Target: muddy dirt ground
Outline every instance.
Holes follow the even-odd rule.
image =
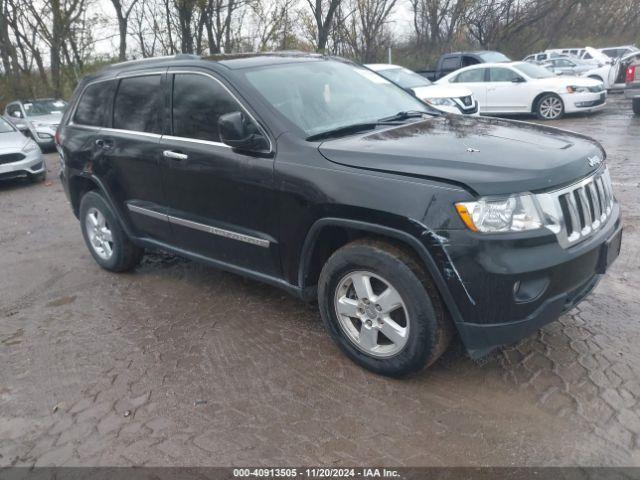
[[[621,256],[593,294],[578,307],[535,335],[477,364],[454,346],[432,369],[406,380],[392,380],[367,373],[342,355],[323,331],[318,312],[274,288],[163,254],[149,254],[134,273],[114,275],[100,269],[89,255],[57,177],[58,161],[54,154],[46,155],[50,181],[39,185],[17,180],[0,184],[0,465],[388,465],[392,466],[511,465],[640,465],[640,214],[640,118],[632,116],[630,103],[617,94],[602,113],[561,119],[555,125],[591,135],[605,145],[616,193],[623,207],[625,231]]]

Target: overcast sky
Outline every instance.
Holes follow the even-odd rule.
[[[95,45],[96,53],[100,55],[116,55],[118,48],[117,25],[114,10],[110,0],[98,0],[89,10],[89,17],[97,13],[112,19],[112,25],[108,27],[100,27],[95,29],[93,33],[95,39],[98,39]],[[403,0],[399,0],[391,17],[390,22],[390,27],[399,40],[409,35],[412,29],[412,16],[407,2]],[[136,43],[133,39],[129,41],[128,48],[135,48]]]

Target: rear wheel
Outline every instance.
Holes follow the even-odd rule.
[[[558,95],[552,94],[544,94],[539,100],[536,107],[536,113],[538,117],[543,120],[555,120],[561,118],[564,113],[564,105],[562,99]]]
[[[418,371],[436,361],[448,346],[452,333],[452,326],[446,314],[437,292],[430,278],[411,254],[393,245],[377,240],[366,239],[353,242],[335,252],[323,267],[320,277],[318,294],[319,304],[323,321],[331,336],[344,353],[356,363],[376,373],[391,376],[401,376]]]
[[[115,272],[124,272],[132,269],[141,261],[144,251],[131,242],[121,227],[115,215],[108,204],[100,194],[94,191],[90,191],[83,196],[80,205],[80,218],[82,233],[88,248],[97,263],[104,269]]]
[[[636,98],[632,100],[632,105],[633,111],[636,115],[640,115],[640,98]]]

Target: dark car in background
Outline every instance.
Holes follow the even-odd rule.
[[[326,56],[283,54],[209,58],[182,56],[115,65],[81,81],[58,132],[63,184],[91,255],[100,266],[113,272],[134,269],[146,249],[160,249],[274,285],[308,301],[317,300],[325,326],[342,351],[360,365],[380,374],[401,375],[416,371],[436,361],[456,331],[473,358],[528,335],[583,300],[619,253],[621,238],[620,208],[614,197],[602,147],[594,139],[557,129],[495,119],[436,114],[407,92],[361,66]],[[247,318],[259,339],[264,318]]]
[[[439,58],[436,70],[418,70],[417,72],[431,81],[435,81],[447,75],[452,72],[465,67],[481,63],[490,63],[509,62],[512,60],[500,52],[488,51],[458,52],[444,54]]]

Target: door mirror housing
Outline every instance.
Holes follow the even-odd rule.
[[[11,117],[18,118],[22,119],[23,117],[21,112],[19,111],[15,111],[9,114]]]
[[[524,78],[517,76],[519,77],[515,77],[512,79],[512,83],[524,83],[525,81],[525,79]]]
[[[269,149],[269,143],[257,127],[243,112],[236,111],[222,115],[218,119],[218,128],[221,141],[233,148],[251,151],[265,151]]]

